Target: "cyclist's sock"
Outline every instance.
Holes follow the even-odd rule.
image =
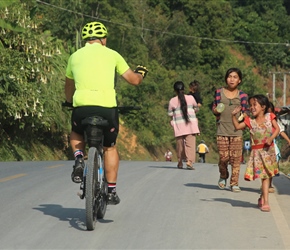
[[[108,193],[116,193],[116,183],[108,183]]]
[[[82,150],[76,150],[74,153],[74,155],[75,159],[79,158],[83,158],[84,156],[84,154]]]

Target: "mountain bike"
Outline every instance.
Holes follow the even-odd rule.
[[[88,153],[88,158],[87,158],[84,170],[82,183],[80,185],[80,189],[83,193],[78,193],[79,197],[86,200],[85,206],[86,214],[86,224],[87,230],[94,230],[97,219],[103,219],[105,215],[107,207],[107,201],[108,187],[105,175],[105,171],[103,157],[103,129],[109,125],[107,120],[100,116],[91,116],[93,117],[88,117],[81,121],[84,128],[84,137],[87,144],[89,148]],[[125,114],[129,113],[134,110],[140,110],[140,107],[127,106],[118,107],[119,114]],[[68,107],[71,109],[73,108],[65,103],[61,104]]]
[[[85,126],[84,136],[89,148],[87,161],[84,170],[83,178],[83,182],[80,187],[83,192],[80,196],[80,198],[86,198],[86,225],[88,230],[94,230],[96,221],[97,219],[101,219],[105,216],[107,205],[106,199],[108,190],[105,174],[103,162],[103,128],[108,126],[108,121],[98,116],[88,117],[83,120],[81,124]]]

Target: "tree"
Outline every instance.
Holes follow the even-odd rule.
[[[21,128],[33,127],[36,130],[48,130],[60,126],[62,119],[60,107],[60,102],[62,99],[62,89],[63,83],[59,80],[63,77],[64,62],[62,45],[61,41],[52,37],[49,31],[43,31],[41,25],[43,16],[37,15],[34,11],[34,1],[24,2],[14,1],[14,3],[5,7],[6,23],[2,28],[1,41],[3,46],[0,50],[0,58],[1,62],[0,75],[0,97],[1,125],[4,129],[11,126]]]

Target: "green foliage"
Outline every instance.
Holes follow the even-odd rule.
[[[242,4],[234,9],[235,19],[233,31],[235,40],[246,41],[253,42],[250,44],[245,44],[245,48],[258,64],[267,71],[272,67],[289,67],[289,54],[290,56],[289,48],[285,44],[289,43],[290,35],[289,36],[290,22],[289,15],[286,14],[286,10],[283,4],[283,0],[272,1],[270,0],[266,0],[262,2],[252,1],[238,1]],[[284,43],[283,45],[272,45],[267,43]],[[260,42],[264,42],[265,44],[261,46]]]
[[[53,129],[63,128],[63,116],[59,105],[63,95],[62,92],[63,84],[60,80],[63,76],[63,71],[67,59],[67,55],[62,55],[62,45],[61,41],[52,37],[50,31],[43,31],[41,28],[41,18],[37,15],[31,15],[31,10],[26,3],[17,3],[5,8],[5,19],[6,25],[2,29],[2,35],[1,39],[3,47],[0,51],[0,100],[1,126],[4,128],[13,127],[16,129],[34,128],[34,130],[47,131]]]
[[[136,132],[140,143],[148,148],[159,147],[170,144],[174,147],[175,143],[166,108],[170,99],[174,94],[172,87],[175,81],[182,80],[186,86],[195,79],[201,83],[201,92],[204,104],[197,114],[202,137],[211,145],[215,145],[215,118],[211,111],[214,89],[224,85],[224,74],[229,67],[239,67],[243,73],[243,83],[240,88],[250,95],[269,92],[264,86],[265,78],[271,68],[290,70],[290,49],[286,45],[290,40],[290,8],[289,1],[277,0],[254,1],[250,0],[221,0],[217,1],[185,0],[176,1],[168,0],[97,0],[72,0],[68,2],[63,0],[44,0],[45,4],[39,1],[29,0],[0,1],[0,113],[1,131],[16,130],[27,131],[31,130],[39,136],[42,134],[57,138],[69,131],[70,113],[62,111],[60,103],[64,98],[63,90],[66,64],[69,55],[84,45],[80,35],[84,24],[91,21],[101,21],[107,26],[109,34],[107,46],[119,52],[133,69],[139,64],[145,65],[149,70],[149,74],[140,86],[134,88],[119,77],[117,81],[118,104],[141,106],[141,110],[123,117],[126,125]],[[250,136],[245,132],[245,139]]]

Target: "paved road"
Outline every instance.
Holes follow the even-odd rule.
[[[160,162],[121,162],[119,175],[118,192],[122,202],[116,206],[109,206],[105,218],[99,221],[95,231],[86,231],[84,201],[79,199],[77,194],[79,186],[71,182],[70,177],[72,161],[56,161],[54,162],[0,162],[0,249],[290,249],[290,181],[286,176],[275,177],[274,182],[277,192],[270,195],[271,213],[261,212],[257,207],[257,200],[259,193],[260,181],[250,182],[240,181],[242,193],[232,193],[229,189],[221,190],[217,189],[218,172],[217,165],[209,164],[196,164],[196,171],[176,169],[176,163]],[[246,167],[242,166],[242,173]]]

